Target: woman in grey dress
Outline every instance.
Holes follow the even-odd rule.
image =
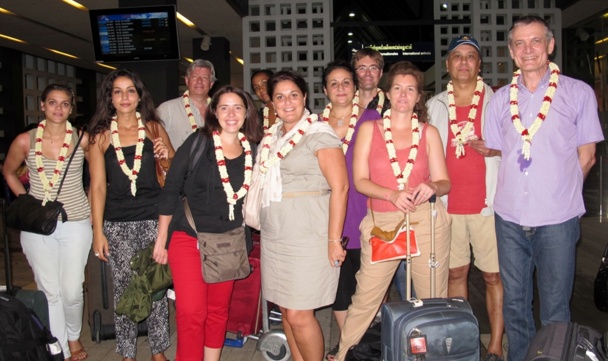
[[[294,361],[307,360],[319,361],[323,358],[324,349],[322,332],[313,310],[334,303],[340,267],[345,255],[340,242],[346,209],[348,184],[346,167],[340,140],[328,124],[317,121],[317,114],[311,114],[305,107],[307,87],[301,75],[292,71],[282,71],[275,74],[267,84],[278,119],[265,136],[259,148],[260,177],[262,177],[261,248],[262,285],[265,298],[281,307],[283,317],[283,325]]]

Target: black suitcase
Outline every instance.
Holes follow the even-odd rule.
[[[2,220],[2,231],[4,244],[3,251],[4,255],[6,290],[2,293],[11,295],[19,300],[35,313],[38,318],[48,330],[50,328],[49,313],[48,302],[46,296],[42,291],[36,290],[24,290],[14,286],[12,283],[11,262],[8,230],[6,220],[6,215],[7,205],[5,199],[0,199],[0,209]]]
[[[411,298],[411,259],[408,240],[407,274],[406,283],[408,301],[387,303],[382,306],[382,315],[381,322],[382,326],[381,339],[382,347],[381,352],[383,361],[400,361],[424,359],[428,360],[473,361],[478,361],[480,356],[479,343],[479,325],[468,302],[462,298],[432,298],[420,300]],[[434,195],[430,200],[431,208],[430,214],[431,220],[431,253],[429,263],[431,267],[431,297],[435,295],[435,234],[434,230],[436,213],[434,208],[435,200]],[[406,222],[409,228],[409,214],[406,214]]]
[[[100,260],[92,251],[89,254],[86,270],[86,301],[88,317],[92,340],[99,344],[103,340],[113,339],[116,337],[115,333],[114,310],[114,299],[113,284],[110,264]],[[142,336],[147,334],[147,323],[144,321],[138,324],[138,336]]]
[[[590,327],[579,325],[575,323],[552,323],[541,328],[532,339],[525,358],[526,361],[571,361],[575,360],[586,361],[606,361],[606,352],[602,336],[598,331]]]

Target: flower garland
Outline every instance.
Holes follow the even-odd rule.
[[[351,141],[355,130],[355,126],[358,120],[359,114],[359,98],[356,94],[352,101],[352,109],[351,114],[347,132],[344,139],[342,141],[342,145],[343,153],[346,154]],[[323,122],[329,123],[329,119],[330,113],[332,109],[332,104],[330,101],[327,105],[323,112],[322,117]]]
[[[111,142],[114,147],[119,164],[123,172],[130,180],[131,192],[134,197],[137,191],[136,182],[141,166],[142,154],[143,156],[144,141],[146,137],[146,129],[141,120],[141,116],[139,112],[136,112],[136,114],[138,125],[138,137],[134,159],[133,169],[129,169],[126,163],[120,142],[118,131],[118,124],[116,115],[113,116],[111,122]]]
[[[407,162],[403,171],[400,170],[395,147],[393,142],[391,126],[391,111],[389,108],[386,112],[383,118],[384,135],[385,143],[388,152],[390,165],[397,180],[399,190],[403,190],[407,182],[413,168],[417,154],[420,140],[420,133],[417,113],[413,113],[411,119],[412,142]]]
[[[530,160],[530,152],[531,142],[534,136],[541,126],[546,117],[549,110],[557,87],[558,79],[560,72],[559,68],[554,62],[549,62],[549,69],[551,70],[549,84],[543,99],[540,110],[535,120],[528,129],[524,128],[520,119],[517,99],[518,95],[518,89],[517,80],[521,73],[521,70],[517,70],[514,74],[510,87],[510,108],[511,118],[516,130],[521,136],[523,141],[522,152],[525,160]]]
[[[267,106],[266,105],[263,109],[263,128],[264,132],[268,131],[269,127],[269,107]]]
[[[198,126],[196,122],[196,120],[191,110],[191,107],[189,99],[189,90],[187,90],[183,93],[182,98],[183,102],[193,133],[197,130]],[[211,101],[211,97],[207,97],[207,105],[209,105]]]
[[[235,193],[230,183],[229,175],[226,167],[226,163],[219,131],[215,130],[213,133],[213,139],[216,158],[219,171],[223,187],[227,197],[227,201],[229,205],[229,220],[234,220],[234,205],[236,204],[237,200],[243,198],[247,193],[251,184],[253,164],[251,147],[248,140],[242,133],[238,132],[238,137],[244,149],[245,155],[244,178],[243,186]]]
[[[275,123],[265,135],[261,143],[262,145],[260,155],[260,171],[265,174],[271,166],[278,161],[283,158],[296,146],[312,123],[318,121],[318,117],[316,114],[312,114],[304,121],[298,123],[296,131],[292,138],[275,154],[270,155],[270,141],[273,135],[282,124],[282,121]]]
[[[382,110],[384,106],[385,98],[384,92],[379,88],[377,88],[378,103],[376,107],[378,114],[382,115]],[[355,96],[358,100],[359,96],[359,90],[357,90],[355,94]]]
[[[51,200],[50,196],[50,192],[58,180],[71,143],[73,133],[73,129],[69,121],[66,121],[66,132],[62,146],[53,173],[51,180],[49,181],[44,171],[45,170],[42,158],[42,149],[43,135],[46,125],[46,119],[38,124],[37,130],[35,136],[35,161],[37,168],[38,175],[43,186],[44,192],[44,198],[42,203],[43,207],[47,202]]]
[[[468,120],[465,126],[460,130],[456,118],[456,108],[454,96],[453,84],[451,80],[447,86],[447,93],[449,105],[448,106],[449,121],[451,130],[454,135],[454,137],[456,144],[456,157],[459,158],[465,155],[465,151],[464,146],[467,142],[474,124],[484,83],[482,78],[478,76],[475,90],[472,99],[468,116]]]

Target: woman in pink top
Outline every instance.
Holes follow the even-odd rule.
[[[353,164],[354,170],[354,183],[357,190],[368,197],[368,212],[361,224],[361,267],[357,275],[358,286],[342,330],[337,360],[343,360],[349,348],[358,343],[373,319],[387,291],[400,260],[371,264],[370,232],[375,225],[384,230],[393,230],[405,218],[405,212],[409,213],[421,255],[412,259],[412,274],[417,297],[430,298],[430,270],[429,266],[430,240],[429,198],[434,194],[439,197],[449,192],[450,187],[441,140],[436,128],[428,124],[428,117],[423,94],[423,74],[411,63],[404,61],[393,65],[388,74],[388,88],[387,96],[391,104],[391,110],[386,112],[383,119],[363,123],[360,128],[356,144]],[[437,202],[436,237],[436,256],[439,266],[436,270],[436,297],[447,297],[449,242],[449,217],[441,202]]]

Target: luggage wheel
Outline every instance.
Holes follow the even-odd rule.
[[[268,361],[285,361],[290,358],[291,354],[285,334],[281,331],[276,330],[272,330],[262,334],[257,343],[257,349],[262,352],[264,359]]]

